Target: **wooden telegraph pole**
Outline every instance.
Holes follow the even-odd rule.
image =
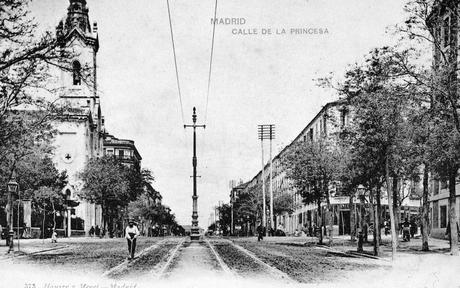
[[[273,197],[272,174],[272,140],[274,139],[275,131],[275,124],[270,124],[268,125],[258,125],[258,132],[259,140],[261,140],[262,158],[262,169],[261,173],[262,181],[262,186],[263,200],[262,207],[263,211],[262,216],[262,225],[264,228],[267,224],[266,217],[266,211],[265,183],[264,170],[265,166],[264,159],[263,140],[270,140],[270,228],[274,229],[273,205]]]
[[[193,156],[192,160],[193,170],[193,194],[192,198],[193,202],[192,222],[191,235],[191,240],[199,240],[200,236],[198,224],[197,200],[198,199],[197,192],[197,168],[196,145],[196,128],[205,128],[207,125],[196,125],[197,116],[195,107],[193,107],[193,112],[192,117],[193,125],[184,125],[184,128],[193,128]]]

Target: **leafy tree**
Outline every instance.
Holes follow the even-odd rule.
[[[224,204],[218,207],[219,215],[219,225],[222,230],[223,235],[227,235],[230,232],[229,229],[231,226],[231,208],[230,204]]]
[[[289,179],[293,180],[292,184],[295,189],[302,196],[304,204],[317,204],[319,218],[321,222],[319,226],[323,228],[321,213],[322,209],[321,205],[325,200],[327,210],[326,223],[329,227],[329,244],[332,245],[332,220],[329,189],[329,185],[336,180],[337,174],[337,167],[335,163],[340,159],[339,152],[336,148],[337,146],[333,144],[332,139],[322,137],[315,141],[308,141],[296,143],[291,147],[283,158],[282,163],[287,172],[286,174]],[[323,244],[322,233],[319,234],[319,243]]]
[[[176,222],[175,215],[171,213],[171,209],[163,204],[148,200],[146,195],[143,195],[136,200],[130,203],[128,207],[130,212],[130,217],[138,218],[143,219],[149,221],[152,226],[160,227],[167,226],[169,231],[170,231],[176,235],[180,235],[184,233],[183,228]]]
[[[244,225],[248,221],[251,223],[256,223],[256,222],[262,214],[262,199],[261,192],[262,188],[261,185],[250,188],[247,193],[241,193],[237,199],[234,204],[234,220],[235,224]]]
[[[407,137],[407,133],[410,129],[408,123],[407,118],[415,109],[409,89],[411,82],[404,81],[405,72],[400,69],[398,61],[407,56],[388,47],[372,50],[364,64],[355,66],[346,73],[346,79],[342,85],[341,92],[345,95],[351,106],[354,114],[352,131],[350,135],[352,160],[349,162],[348,169],[353,172],[351,183],[365,185],[369,191],[371,202],[377,201],[376,210],[372,212],[374,219],[374,246],[374,253],[379,254],[380,206],[381,190],[386,180],[392,228],[393,254],[396,252],[397,238],[395,227],[396,221],[394,210],[397,206],[396,200],[399,196],[398,183],[403,182],[410,178],[414,170],[421,162],[408,161],[411,148],[410,142]]]
[[[274,200],[273,207],[274,213],[275,215],[279,215],[285,212],[289,213],[293,213],[294,211],[294,202],[292,196],[287,194],[283,194],[273,199]]]
[[[108,226],[113,228],[113,218],[118,216],[118,208],[126,206],[130,201],[134,201],[136,197],[135,193],[130,193],[130,183],[129,179],[130,171],[128,168],[115,158],[110,156],[90,159],[82,172],[80,176],[84,184],[83,188],[79,194],[80,197],[96,204],[101,205],[104,223],[104,229]]]
[[[8,182],[11,177],[12,173],[11,169],[13,169],[19,186],[21,199],[28,199],[32,200],[32,207],[34,214],[44,215],[43,222],[47,215],[53,218],[53,228],[56,223],[55,219],[57,211],[61,212],[63,209],[63,202],[64,198],[62,191],[67,182],[67,177],[66,172],[59,172],[50,158],[51,154],[52,148],[47,141],[43,141],[35,143],[31,142],[25,147],[21,147],[24,152],[21,157],[13,160],[8,158],[9,161],[0,162],[0,178],[2,183]],[[3,191],[0,203],[6,205],[7,191],[2,189]]]

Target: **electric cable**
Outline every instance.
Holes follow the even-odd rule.
[[[176,78],[179,100],[180,103],[181,113],[183,125],[185,125],[185,121],[183,107],[181,91],[180,86],[179,76],[178,69],[176,52],[174,39],[172,23],[172,22],[169,1],[170,0],[166,0],[167,4],[169,20],[170,32],[171,36],[173,53],[174,57],[174,61]]]

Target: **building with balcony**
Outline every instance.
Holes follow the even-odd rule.
[[[133,140],[119,139],[110,134],[106,134],[104,138],[103,145],[103,155],[113,156],[118,159],[123,163],[127,165],[131,166],[135,165],[136,167],[140,167],[141,162],[142,158],[139,153],[137,149]]]

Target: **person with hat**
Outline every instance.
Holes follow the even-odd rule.
[[[128,245],[128,249],[130,256],[130,260],[134,259],[135,250],[136,248],[136,239],[140,234],[138,229],[136,225],[135,224],[134,220],[130,219],[129,224],[126,228],[125,233],[125,237],[127,240]]]

